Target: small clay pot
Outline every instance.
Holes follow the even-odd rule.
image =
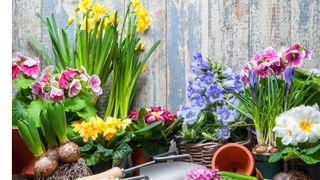
[[[226,171],[238,173],[240,174],[251,175],[254,169],[254,159],[250,151],[244,146],[240,144],[236,143],[229,143],[220,147],[214,154],[212,161],[212,168],[219,169],[219,171]]]
[[[148,162],[152,159],[146,157],[144,154],[144,152],[143,148],[137,148],[132,151],[132,160],[133,166],[134,166],[140,165]],[[135,176],[139,176],[140,175],[140,171],[138,170],[137,169],[134,173]]]

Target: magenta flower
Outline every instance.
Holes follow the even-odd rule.
[[[21,70],[18,64],[14,63],[12,65],[12,80],[16,80],[21,73]]]
[[[74,79],[71,84],[70,87],[69,91],[68,92],[68,96],[71,97],[75,96],[79,94],[82,87],[80,81],[76,79]]]
[[[42,89],[42,83],[40,82],[34,82],[32,85],[32,93],[36,94],[37,95],[41,98],[44,98],[45,96],[45,95]]]
[[[52,87],[51,91],[50,91],[45,95],[47,95],[47,99],[51,100],[52,101],[59,101],[64,100],[64,91],[60,89],[53,86]]]
[[[147,123],[152,123],[156,121],[164,121],[162,122],[166,123],[166,120],[164,116],[163,115],[164,111],[158,111],[156,112],[150,112],[145,118]]]
[[[301,65],[302,61],[302,59],[306,57],[306,53],[304,49],[298,44],[294,44],[294,45],[286,50],[285,49],[284,55],[288,62],[292,67],[299,67]]]
[[[262,55],[262,59],[267,59],[268,61],[268,65],[270,61],[271,63],[276,60],[277,60],[279,56],[278,57],[278,52],[274,49],[272,47],[268,47],[264,52]]]
[[[177,119],[177,115],[173,114],[170,112],[158,106],[154,106],[156,107],[151,107],[147,109],[149,113],[146,115],[145,119],[147,123],[150,123],[158,121],[162,121],[167,125],[171,123],[171,121],[173,121]]]
[[[31,76],[37,74],[38,74],[39,70],[39,65],[40,61],[38,60],[33,59],[30,58],[26,59],[26,60],[22,62],[21,67],[22,70],[24,74],[28,75],[26,76]]]
[[[51,65],[47,67],[43,70],[42,70],[40,78],[39,77],[40,82],[45,82],[45,83],[50,81],[51,78],[50,78],[49,74],[52,74],[54,70],[54,67]]]
[[[69,82],[70,82],[79,75],[81,74],[80,71],[81,70],[71,68],[67,68],[66,70],[62,72],[62,75],[65,80]]]
[[[134,120],[138,119],[139,113],[136,111],[131,111],[128,117],[126,117],[132,120]]]
[[[279,75],[285,70],[286,66],[283,61],[282,58],[278,58],[278,59],[274,61],[272,65],[270,67],[276,75]]]
[[[58,83],[61,88],[68,89],[69,82],[65,79],[63,75],[61,75],[58,81]]]
[[[218,170],[216,169],[193,169],[187,173],[184,180],[221,180],[220,176],[218,176]]]
[[[269,68],[266,66],[262,66],[262,65],[254,69],[254,72],[260,76],[260,77],[265,78],[267,77],[269,72]]]
[[[102,88],[100,86],[101,82],[98,76],[96,75],[92,75],[88,82],[88,87],[92,89],[93,92],[95,97],[100,96],[102,93]]]

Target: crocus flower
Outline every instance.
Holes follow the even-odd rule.
[[[187,173],[184,180],[221,180],[221,179],[217,174],[218,170],[216,169],[193,169]]]
[[[71,84],[70,87],[69,91],[68,92],[68,96],[71,97],[75,96],[79,94],[82,87],[80,81],[78,79],[74,79]]]
[[[98,76],[96,75],[92,75],[88,82],[88,87],[91,88],[93,92],[95,97],[96,97],[102,94],[102,88],[100,86],[101,82]]]
[[[196,122],[197,122],[198,118],[197,116],[200,111],[200,109],[192,107],[190,104],[186,104],[188,105],[180,105],[179,110],[177,113],[178,116],[182,116],[184,119],[184,123],[187,124],[192,124]]]
[[[254,101],[256,101],[256,75],[254,71],[252,70],[250,70],[249,73],[249,82],[252,92]]]
[[[228,126],[224,126],[220,128],[218,133],[221,140],[224,141],[228,140],[230,137],[230,128]]]
[[[229,124],[230,123],[235,121],[236,112],[235,110],[231,110],[225,105],[221,106],[223,107],[217,107],[217,119],[220,121],[225,125]]]
[[[299,67],[301,65],[302,61],[303,58],[306,57],[306,53],[303,49],[299,44],[294,44],[294,45],[286,50],[285,49],[284,55],[287,60],[288,60],[288,64],[292,66],[293,67]]]
[[[240,76],[239,75],[235,75],[232,79],[227,79],[226,82],[225,80],[223,84],[225,89],[230,90],[236,91],[236,92],[240,91],[243,85],[242,84],[240,80]]]
[[[35,59],[28,58],[27,60],[26,58],[26,60],[22,62],[21,67],[22,70],[24,74],[28,75],[26,76],[31,76],[37,74],[39,71],[39,65],[40,61]]]
[[[42,83],[37,81],[33,83],[32,86],[32,93],[36,94],[37,95],[41,98],[44,98],[45,96],[45,95],[42,89]]]
[[[202,58],[202,55],[200,53],[196,53],[190,63],[190,65],[191,69],[194,74],[203,74],[203,70],[208,69],[210,66],[209,62],[208,61],[208,60]]]
[[[52,85],[52,89],[45,95],[47,95],[47,99],[51,100],[52,101],[59,101],[64,100],[64,91],[60,89],[53,86]]]
[[[285,71],[284,70],[284,75],[286,87],[286,100],[288,99],[289,93],[293,83],[294,75],[294,69],[290,67],[287,67]]]
[[[12,65],[12,80],[16,80],[21,73],[21,70],[18,64],[14,63]]]
[[[205,93],[205,95],[209,100],[212,103],[218,102],[223,100],[223,89],[217,86],[210,86]]]

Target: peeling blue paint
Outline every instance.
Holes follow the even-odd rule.
[[[310,4],[309,0],[301,0],[299,3],[299,9],[300,7],[299,14],[299,28],[303,29],[307,29],[307,27],[309,16],[309,2]],[[294,13],[293,11],[292,13]]]

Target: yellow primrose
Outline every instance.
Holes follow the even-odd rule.
[[[115,19],[116,13],[117,12],[113,12],[109,17],[108,22],[107,20],[105,26],[106,26],[110,23],[114,26],[118,24],[119,24],[120,20],[117,15],[117,19]]]
[[[81,12],[86,13],[92,4],[92,0],[83,0],[79,2],[78,7]]]
[[[117,130],[114,128],[106,128],[103,133],[103,135],[105,139],[106,140],[110,140],[115,134],[116,136]]]
[[[125,119],[123,120],[122,120],[121,124],[121,128],[122,130],[126,129],[127,126],[131,123],[131,119]]]
[[[132,3],[134,8],[140,6],[142,4],[141,1],[142,0],[133,0],[131,1]]]
[[[89,122],[82,121],[81,126],[82,126],[79,132],[80,136],[81,137],[82,137],[84,142],[88,142],[89,137],[90,138],[93,140],[95,140],[98,136],[98,129],[96,127],[95,120],[94,116],[93,118],[90,118]]]
[[[71,123],[71,127],[73,127],[73,131],[75,132],[79,132],[81,128],[81,123],[84,121],[82,120],[78,121],[74,121]]]
[[[71,25],[73,23],[74,19],[73,15],[72,17],[71,15],[68,20],[68,23],[66,24]]]
[[[147,66],[144,64],[141,69],[141,73],[145,72],[147,70]]]
[[[95,21],[99,21],[99,20],[103,15],[104,14],[106,9],[105,8],[105,7],[97,2],[95,2],[93,6],[94,18]]]
[[[87,30],[90,31],[94,28],[94,19],[90,19],[92,18],[88,19],[87,23],[86,24],[86,19],[82,20],[80,20],[80,22],[81,28],[79,29],[84,30],[85,30],[87,26]]]

